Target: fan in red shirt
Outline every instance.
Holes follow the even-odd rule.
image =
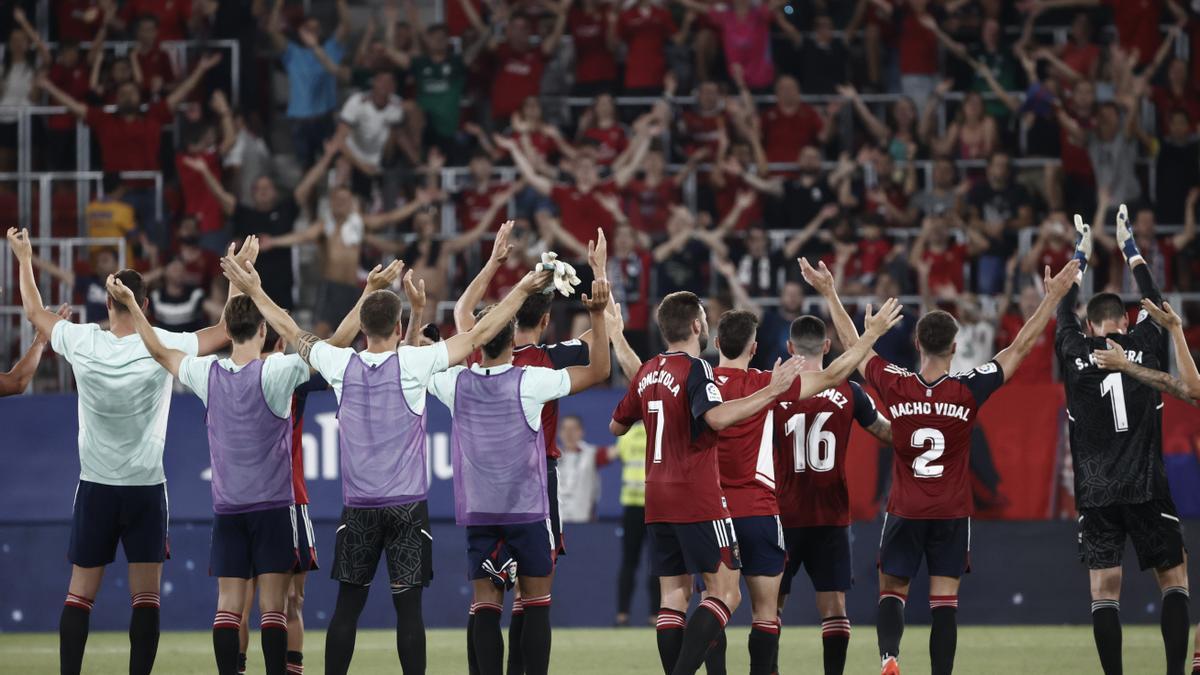
[[[91,40],[96,34],[103,16],[99,0],[56,0],[53,5],[57,21],[57,37],[60,42],[85,42]]]
[[[769,163],[792,163],[796,161],[802,149],[807,146],[824,146],[830,138],[834,125],[828,124],[817,110],[801,100],[801,91],[798,82],[790,75],[782,75],[775,82],[776,104],[761,114],[762,137],[767,159]]]
[[[950,375],[958,326],[952,315],[936,309],[921,318],[916,329],[921,368],[915,374],[874,354],[858,369],[878,393],[883,412],[891,420],[894,443],[893,475],[881,540],[879,559],[880,597],[877,624],[878,644],[884,673],[899,673],[900,640],[904,624],[904,608],[911,581],[924,561],[930,576],[930,602],[932,613],[930,658],[934,672],[952,672],[956,646],[957,596],[961,576],[969,570],[970,518],[975,507],[969,477],[971,435],[979,408],[1015,372],[1044,331],[1060,300],[1068,293],[1079,273],[1079,261],[1073,260],[1055,276],[1045,275],[1046,294],[1030,321],[1022,329],[1013,343],[990,361],[968,373]],[[803,277],[826,299],[842,344],[852,346],[859,340],[852,321],[838,299],[832,274],[826,268],[816,269],[801,260]]]
[[[844,381],[800,402],[786,398],[776,403],[772,411],[776,494],[788,561],[779,590],[779,606],[782,610],[796,573],[804,566],[812,582],[821,623],[825,663],[835,666],[826,672],[843,673],[850,631],[844,596],[853,583],[849,525],[851,521],[846,462],[852,427],[856,422],[886,446],[892,445],[891,423],[878,413],[870,396],[856,382]],[[814,316],[801,316],[790,323],[788,353],[805,360],[801,378],[820,371],[831,346],[825,322]]]
[[[594,96],[610,90],[615,86],[617,78],[617,66],[613,48],[615,40],[615,30],[610,30],[610,24],[615,24],[617,17],[615,10],[598,0],[584,0],[581,4],[571,8],[567,20],[567,32],[571,35],[575,56],[575,77],[572,92],[575,96]]]
[[[174,68],[168,55],[159,45],[159,21],[154,15],[144,15],[137,20],[136,33],[136,42],[133,55],[141,72],[141,79],[144,91],[151,100],[157,99],[174,82],[176,77]]]
[[[696,90],[696,106],[694,110],[684,110],[678,119],[677,130],[682,140],[686,154],[691,155],[703,148],[707,150],[710,157],[716,157],[720,144],[720,140],[726,126],[726,117],[722,106],[721,91],[716,82],[707,81],[699,84]]]
[[[639,0],[637,4],[620,13],[617,23],[617,34],[627,47],[624,86],[626,92],[632,94],[656,92],[662,90],[664,78],[667,72],[666,47],[668,41],[676,38],[678,29],[671,14],[667,9],[648,0]]]
[[[1054,336],[1057,322],[1052,318],[1020,368],[1009,377],[1009,382],[1024,384],[1044,384],[1052,382],[1054,366]],[[997,347],[1005,348],[1012,344],[1019,332],[1035,313],[1041,299],[1039,291],[1032,285],[1027,285],[1019,295],[1016,311],[1009,310],[1002,313],[996,338]]]
[[[126,29],[132,23],[143,16],[152,16],[158,22],[161,40],[172,41],[186,40],[188,36],[188,25],[193,16],[192,0],[127,0],[122,7],[115,23],[119,29]]]
[[[552,31],[535,46],[531,39],[531,21],[525,16],[517,13],[509,20],[502,43],[494,40],[489,46],[489,51],[485,59],[490,70],[490,96],[492,117],[497,120],[505,120],[515,112],[527,98],[539,96],[542,76],[546,62],[556,49],[563,33],[566,15],[562,10],[555,15],[555,21]],[[479,34],[487,33],[488,29],[474,12],[468,12]]]
[[[1182,110],[1187,114],[1189,121],[1193,127],[1200,121],[1200,98],[1192,83],[1188,79],[1188,67],[1184,60],[1176,58],[1168,64],[1166,82],[1164,86],[1154,87],[1152,97],[1158,117],[1160,129],[1169,129],[1169,115],[1176,110]]]
[[[655,241],[667,238],[666,227],[672,206],[680,203],[680,188],[697,164],[707,156],[707,150],[703,149],[691,154],[683,170],[673,176],[668,176],[666,172],[666,159],[661,149],[652,146],[646,153],[641,165],[641,174],[630,181],[623,191],[625,211],[631,225],[640,233]]]
[[[644,363],[631,380],[628,391],[614,412],[609,430],[616,436],[624,435],[638,420],[644,423],[647,435],[645,493],[646,521],[652,535],[651,574],[660,578],[662,608],[657,619],[659,655],[666,671],[693,673],[702,665],[711,643],[721,637],[731,614],[741,600],[737,571],[740,566],[737,542],[721,488],[717,449],[717,433],[763,410],[792,386],[800,364],[796,359],[776,368],[768,386],[748,397],[724,402],[710,366],[698,357],[708,343],[708,321],[699,297],[685,290],[665,296],[657,310],[657,322],[667,350]],[[692,575],[702,575],[708,595],[689,619],[686,615],[691,594]]]
[[[750,591],[752,622],[749,644],[752,672],[770,672],[777,652],[780,628],[777,601],[786,560],[785,545],[777,500],[773,438],[775,406],[770,406],[719,432],[717,442],[721,485],[734,526],[742,564],[742,574]],[[748,310],[732,310],[722,314],[718,326],[717,346],[720,353],[719,366],[712,372],[723,399],[738,399],[757,393],[770,385],[773,374],[748,367],[756,351],[757,316]],[[891,307],[882,308],[880,314],[867,317],[867,336],[833,362],[828,370],[812,369],[777,399],[777,403],[798,402],[844,384],[875,340],[890,327],[889,311],[899,312],[899,305],[891,300]],[[724,657],[710,651],[708,660]]]
[[[460,232],[466,232],[474,228],[485,214],[489,211],[496,196],[505,192],[509,187],[492,180],[493,165],[490,157],[482,152],[471,157],[468,164],[468,171],[471,177],[470,185],[460,190],[456,196],[456,214],[458,218]],[[497,214],[489,229],[495,232],[507,218],[504,214]]]
[[[210,125],[205,124],[189,127],[184,134],[185,144],[184,150],[176,155],[176,166],[184,202],[184,212],[195,217],[201,236],[223,232],[224,212],[221,202],[213,191],[209,189],[202,169],[206,167],[209,174],[219,181],[222,174],[221,157],[232,147],[236,140],[231,112],[223,93],[218,90],[212,96],[212,108],[223,120],[222,137],[218,148],[215,131]]]
[[[592,106],[581,118],[578,136],[580,140],[591,140],[595,145],[597,162],[603,166],[611,166],[629,146],[628,133],[618,119],[616,106],[611,94],[605,93],[597,96]]]
[[[76,43],[62,43],[57,51],[55,63],[50,67],[48,78],[50,82],[76,100],[84,100],[89,92],[89,74],[87,66],[82,58],[81,49]],[[70,113],[50,115],[46,121],[51,157],[51,167],[57,170],[66,170],[74,167],[76,152],[75,130],[76,122]]]
[[[1093,205],[1087,202],[1095,200],[1085,200],[1080,196],[1094,194],[1095,179],[1088,148],[1077,143],[1075,138],[1067,130],[1070,125],[1060,122],[1060,153],[1062,165],[1064,204],[1068,210],[1085,211]],[[1090,80],[1082,80],[1071,89],[1069,105],[1057,109],[1058,116],[1068,116],[1086,132],[1094,126],[1095,106],[1095,86]]]
[[[965,266],[969,257],[978,252],[981,247],[986,247],[986,241],[971,230],[966,231],[971,236],[970,245],[954,242],[948,225],[943,216],[931,216],[924,220],[921,232],[913,244],[910,254],[910,264],[915,268],[927,266],[929,290],[936,295],[948,289],[956,294],[963,292],[965,285]]]

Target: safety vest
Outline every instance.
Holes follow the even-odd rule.
[[[622,488],[620,498],[621,506],[645,507],[645,458],[647,434],[642,423],[638,422],[623,436],[618,439],[616,446],[623,465],[622,474]]]

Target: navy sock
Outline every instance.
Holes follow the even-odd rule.
[[[656,621],[656,628],[657,644],[661,663],[665,674],[669,675],[673,671],[682,646],[684,632],[686,625],[686,617],[685,613],[666,608],[661,608]]]
[[[59,626],[60,640],[60,670],[63,675],[76,675],[81,672],[83,657],[89,632],[91,610],[94,604],[92,599],[68,593],[61,613]]]

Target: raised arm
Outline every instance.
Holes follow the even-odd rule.
[[[276,51],[283,52],[287,47],[287,40],[283,32],[282,6],[285,0],[274,0],[270,14],[267,20],[266,29],[270,40]]]
[[[366,285],[356,304],[341,322],[332,336],[326,340],[331,345],[337,347],[348,347],[352,345],[360,330],[361,320],[360,313],[362,305],[368,296],[373,292],[391,287],[400,276],[404,268],[404,262],[395,259],[386,268],[381,265],[377,265],[369,272]]]
[[[317,336],[301,329],[287,312],[279,307],[262,289],[261,280],[251,261],[239,261],[226,255],[221,261],[222,270],[230,282],[231,292],[234,287],[249,296],[258,308],[267,322],[288,344],[292,345],[307,364],[312,347],[321,340]]]
[[[495,238],[489,259],[455,302],[453,313],[456,331],[460,333],[468,332],[476,325],[475,310],[483,299],[496,273],[504,264],[512,250],[512,245],[508,244],[508,238],[515,223],[510,220],[502,224]]]
[[[571,393],[574,394],[606,381],[611,373],[608,329],[605,315],[610,299],[609,281],[602,279],[595,279],[592,283],[592,295],[582,294],[580,300],[589,314],[591,320],[594,348],[589,351],[589,364],[585,366],[575,366],[567,369],[571,383]]]
[[[106,283],[107,290],[114,301],[124,306],[132,318],[136,332],[155,361],[174,376],[178,376],[179,366],[187,354],[182,351],[168,348],[161,342],[146,318],[141,306],[137,303],[133,292],[114,276],[109,274]]]
[[[351,27],[351,18],[348,5],[347,0],[336,0],[336,11],[338,20],[338,24],[333,34],[333,39],[340,43],[344,42]]]
[[[235,196],[228,192],[212,174],[206,161],[201,158],[184,156],[181,160],[183,164],[199,173],[208,189],[220,203],[224,215],[232,215],[236,209],[237,203]]]
[[[1137,245],[1136,240],[1129,225],[1128,211],[1125,204],[1121,204],[1118,208],[1116,229],[1117,243],[1131,271],[1142,298],[1147,298],[1159,305],[1162,301],[1161,293]]]
[[[87,114],[87,106],[59,88],[44,74],[37,75],[37,86],[47,93],[55,102],[66,107],[70,112],[80,118],[85,118]]]
[[[549,195],[553,188],[553,181],[538,172],[530,160],[522,151],[517,142],[511,138],[499,135],[493,135],[493,142],[499,147],[509,152],[515,164],[528,184],[543,195]]]
[[[933,16],[929,14],[925,14],[918,19],[922,25],[932,32],[933,32],[939,43],[958,58],[964,60],[969,60],[969,55],[966,48],[960,43],[956,41],[943,31]]]
[[[803,360],[799,358],[792,358],[785,362],[776,360],[768,386],[761,389],[749,396],[734,400],[724,402],[705,413],[704,418],[707,425],[715,431],[720,431],[741,421],[761,410],[786,392],[799,375]]]
[[[735,308],[751,312],[759,319],[762,315],[762,307],[748,294],[742,281],[738,278],[736,269],[730,260],[725,257],[715,257],[712,263],[714,268],[726,281],[730,289]]]
[[[37,370],[49,339],[49,335],[38,331],[30,347],[7,373],[0,373],[0,397],[21,394],[27,389]],[[59,309],[57,313],[60,318],[68,321],[70,314],[70,307],[64,303]]]
[[[823,261],[819,263],[817,268],[812,267],[806,259],[800,258],[799,262],[803,277],[826,301],[834,327],[844,348],[851,349],[860,341],[857,329],[837,294],[834,277]],[[865,363],[877,355],[871,349],[859,363],[859,372],[866,376]]]
[[[850,84],[837,86],[837,93],[851,102],[856,114],[867,130],[880,143],[885,143],[891,138],[891,131],[870,109],[864,102],[854,86]]]
[[[1197,229],[1196,209],[1198,200],[1200,200],[1200,187],[1192,187],[1186,196],[1184,211],[1184,225],[1183,230],[1172,237],[1172,243],[1176,251],[1184,250],[1196,237]]]
[[[1052,277],[1049,266],[1045,267],[1044,280],[1046,293],[1034,314],[1026,322],[1010,345],[995,356],[995,361],[1000,365],[1006,382],[1014,375],[1021,363],[1032,349],[1044,332],[1052,315],[1061,301],[1075,284],[1079,275],[1080,263],[1078,259],[1071,259],[1058,274]]]
[[[412,270],[408,271],[403,280],[405,293],[410,305],[409,323],[405,333],[404,344],[411,346],[419,346],[422,333],[422,318],[426,304],[426,297],[425,280],[421,279],[414,283]]]
[[[1170,332],[1174,348],[1175,361],[1180,373],[1180,377],[1185,389],[1184,394],[1191,399],[1200,399],[1200,373],[1194,360],[1183,329],[1182,319],[1173,309],[1169,303],[1164,302],[1161,307],[1148,300],[1144,299],[1141,304],[1155,322]],[[1098,365],[1102,352],[1096,352]]]
[[[557,49],[564,32],[571,0],[563,0],[557,4],[550,2],[546,4],[550,6],[555,15],[554,19],[554,23],[550,32],[542,41],[540,47],[543,54],[548,57],[552,56]]]
[[[54,326],[62,317],[44,307],[40,293],[37,287],[32,264],[33,254],[28,232],[24,229],[9,228],[7,232],[8,243],[19,263],[19,285],[23,309],[28,320],[32,323],[39,333],[50,336]]]
[[[464,361],[470,354],[493,338],[508,323],[512,321],[520,307],[528,296],[549,286],[553,278],[553,272],[538,267],[540,269],[528,273],[517,286],[513,288],[505,298],[482,317],[470,331],[457,334],[446,340],[446,344],[449,356],[449,363],[454,364]]]
[[[641,359],[633,349],[624,336],[624,320],[621,305],[617,303],[610,303],[605,313],[606,327],[609,339],[616,357],[617,363],[625,379],[632,380],[641,366]]]
[[[1106,339],[1108,349],[1093,351],[1096,366],[1104,370],[1122,372],[1140,381],[1157,390],[1171,395],[1190,405],[1197,406],[1196,392],[1200,391],[1194,385],[1190,386],[1180,379],[1173,376],[1166,372],[1145,367],[1130,361],[1123,347],[1110,339]],[[1192,361],[1191,366],[1193,376],[1195,373],[1195,365]],[[1189,360],[1191,352],[1187,352]]]
[[[865,362],[874,356],[873,347],[876,341],[900,322],[902,306],[893,298],[886,301],[877,313],[873,313],[870,304],[866,309],[863,336],[847,349],[826,368],[820,371],[809,373],[802,377],[798,399],[803,400],[844,382],[856,368],[865,368]],[[844,308],[840,311],[845,314]]]
[[[405,221],[419,211],[429,206],[433,197],[425,190],[417,190],[414,199],[410,200],[400,207],[383,213],[362,215],[364,225],[367,230],[376,230]]]
[[[34,45],[42,68],[47,68],[54,62],[50,51],[47,45],[40,35],[29,22],[24,11],[19,7],[13,8],[13,18],[20,28]]]
[[[203,356],[211,354],[223,349],[229,344],[230,338],[225,326],[224,311],[216,324],[195,332],[198,343],[198,355]],[[253,264],[256,260],[260,247],[258,236],[250,235],[243,240],[240,250],[236,248],[235,242],[230,244],[226,257],[234,261],[236,265]],[[238,288],[231,285],[228,293],[227,302],[243,292]]]
[[[181,83],[166,97],[165,102],[169,110],[174,110],[184,101],[201,81],[205,74],[221,62],[222,58],[221,53],[209,53],[201,57],[197,65],[185,80]]]

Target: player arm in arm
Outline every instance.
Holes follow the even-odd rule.
[[[1043,333],[1056,306],[1076,287],[1080,264],[1079,259],[1071,259],[1057,275],[1051,276],[1050,267],[1046,267],[1044,273],[1045,295],[1034,313],[1021,329],[1011,344],[997,355],[994,360],[1001,368],[1005,381],[1014,374]]]
[[[475,325],[475,310],[483,299],[496,273],[504,264],[513,247],[508,242],[508,238],[514,226],[514,221],[509,220],[502,224],[494,240],[491,255],[483,267],[470,283],[455,303],[453,314],[456,331],[462,333],[470,331]]]
[[[553,272],[540,269],[529,272],[509,293],[503,300],[483,317],[477,323],[471,330],[464,333],[458,333],[445,341],[448,354],[448,362],[454,364],[462,362],[476,349],[485,344],[501,331],[506,323],[512,321],[523,302],[531,293],[540,292],[552,282]]]
[[[7,233],[8,244],[19,262],[19,285],[23,309],[27,318],[34,326],[38,332],[47,336],[51,335],[55,324],[62,320],[62,316],[45,308],[34,276],[32,247],[28,231],[24,229],[8,228]]]
[[[803,360],[792,358],[784,363],[777,359],[768,385],[749,396],[720,403],[720,394],[710,376],[703,380],[704,390],[701,395],[708,401],[715,401],[719,403],[702,414],[705,423],[715,431],[723,430],[753,415],[785,393],[799,375]],[[689,377],[689,394],[692,398],[693,412],[697,407],[697,396],[693,390],[693,381],[701,378]],[[711,373],[710,368],[705,371]]]
[[[900,322],[902,306],[893,298],[885,302],[878,313],[873,313],[869,304],[866,310],[864,335],[859,338],[825,369],[807,374],[801,378],[801,384],[798,400],[804,400],[839,384],[847,378],[874,353],[872,348],[876,341]],[[840,300],[836,303],[840,308]],[[844,308],[840,312],[846,314]]]
[[[588,312],[593,326],[592,331],[595,343],[601,348],[591,350],[588,365],[567,368],[571,384],[571,394],[577,393],[607,380],[610,374],[610,355],[605,314],[610,298],[610,290],[608,280],[597,279],[592,282],[592,292],[591,297],[585,294],[581,295],[580,300]]]
[[[350,347],[360,330],[360,314],[362,306],[368,296],[378,290],[389,288],[400,276],[404,266],[403,261],[395,260],[386,267],[377,264],[369,273],[367,283],[356,304],[343,319],[332,336],[326,340],[330,345],[341,348]]]
[[[1189,387],[1180,379],[1162,371],[1144,367],[1129,360],[1123,347],[1108,338],[1108,349],[1094,351],[1096,364],[1100,369],[1122,372],[1161,392],[1169,394],[1193,406],[1197,405],[1194,394],[1189,391]]]
[[[28,387],[34,376],[39,365],[47,344],[50,339],[50,335],[38,331],[30,347],[7,373],[0,373],[0,397],[20,394]],[[70,318],[70,307],[64,303],[57,312],[58,316],[65,320]]]
[[[224,311],[218,323],[195,333],[198,345],[197,356],[204,356],[212,354],[226,347],[229,343],[230,339],[225,326]],[[252,265],[256,260],[259,250],[259,239],[252,234],[243,241],[240,250],[235,249],[235,243],[231,243],[226,257],[232,260],[236,266],[242,266],[248,262]],[[229,289],[227,302],[244,291],[231,283]]]
[[[115,302],[124,306],[132,318],[135,329],[150,354],[160,365],[174,376],[178,376],[181,362],[188,355],[182,351],[168,348],[162,343],[146,318],[142,308],[137,302],[133,292],[114,276],[110,274],[106,282],[106,288]]]
[[[861,386],[851,381],[850,386],[852,393],[854,407],[853,412],[855,420],[860,426],[886,446],[890,446],[893,441],[891,424],[888,419],[879,414],[872,399]]]
[[[847,350],[852,349],[859,341],[859,335],[853,321],[845,309],[837,294],[835,280],[823,261],[819,263],[817,268],[812,267],[805,258],[799,258],[799,262],[804,279],[817,290],[827,302],[832,320],[840,341]],[[868,347],[856,364],[863,376],[867,377],[867,363],[878,355]],[[806,379],[812,379],[811,375]]]

